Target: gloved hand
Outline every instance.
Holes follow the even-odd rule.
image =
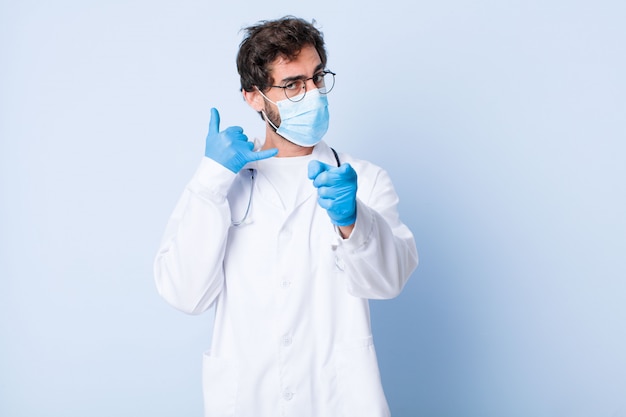
[[[332,223],[338,226],[349,226],[355,223],[356,219],[356,207],[357,175],[353,168],[347,163],[343,164],[339,167],[328,165],[316,160],[312,160],[308,166],[308,177],[313,180],[313,184],[318,190],[318,202],[321,207],[327,210]]]
[[[208,134],[206,139],[205,156],[216,161],[236,174],[249,162],[269,158],[275,156],[279,150],[275,148],[262,151],[253,151],[253,143],[249,142],[241,127],[235,126],[229,127],[221,132],[219,131],[220,119],[219,113],[216,108],[212,108]]]

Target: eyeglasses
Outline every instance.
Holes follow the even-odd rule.
[[[305,97],[307,90],[307,81],[312,80],[315,85],[319,90],[321,94],[328,94],[333,89],[335,81],[335,76],[336,74],[328,70],[324,70],[314,75],[313,77],[305,79],[298,79],[288,82],[284,85],[279,86],[273,85],[268,87],[273,88],[282,88],[287,99],[296,102],[301,100]]]

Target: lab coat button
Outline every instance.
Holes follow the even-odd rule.
[[[288,391],[284,391],[282,396],[284,400],[289,401],[292,399],[294,394],[293,393]]]
[[[291,283],[290,281],[285,280],[281,282],[281,287],[284,289],[286,289],[290,287]]]
[[[288,336],[284,336],[282,340],[282,345],[285,347],[287,347],[291,345],[292,343],[292,338]]]

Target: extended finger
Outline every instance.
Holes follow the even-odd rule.
[[[251,152],[250,159],[252,161],[256,161],[265,159],[273,157],[278,153],[278,149],[276,148],[273,148],[261,151]]]
[[[321,173],[327,171],[332,167],[318,160],[313,160],[309,162],[308,167],[308,178],[311,179],[316,179],[319,175]]]

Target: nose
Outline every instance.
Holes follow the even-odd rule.
[[[304,85],[303,88],[307,91],[317,89],[318,87],[313,80],[313,78],[310,78],[306,80]]]

